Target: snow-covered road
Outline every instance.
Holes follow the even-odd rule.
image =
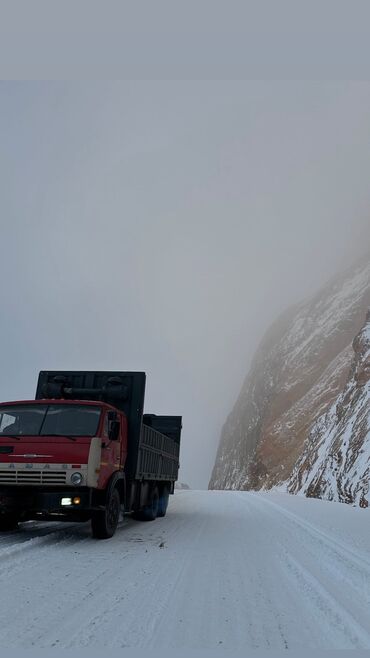
[[[0,535],[1,614],[0,647],[110,647],[239,649],[330,648],[370,648],[370,512],[338,504],[278,494],[254,494],[242,492],[205,492],[180,491],[172,498],[167,518],[145,524],[125,518],[113,540],[97,541],[90,538],[88,525],[24,524],[18,532]]]

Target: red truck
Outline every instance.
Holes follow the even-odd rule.
[[[19,522],[35,519],[43,520],[91,521],[92,536],[101,539],[112,537],[116,530],[121,513],[130,513],[138,520],[150,521],[165,516],[170,494],[174,493],[174,485],[178,475],[182,416],[161,416],[143,413],[146,375],[139,372],[40,371],[35,400],[0,403],[0,531],[15,529]]]

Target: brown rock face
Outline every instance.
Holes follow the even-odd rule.
[[[354,368],[358,388],[366,388],[369,369],[369,356],[364,356],[362,340],[359,335],[354,344],[357,353],[362,355],[354,367],[352,341],[363,326],[366,313],[370,306],[370,259],[365,259],[328,284],[312,299],[286,311],[270,329],[262,341],[234,408],[224,426],[209,487],[215,489],[252,489],[269,488],[289,481],[291,491],[300,491],[299,480],[315,460],[314,454],[306,451],[306,440],[317,435],[319,422],[342,393]],[[306,471],[297,468],[297,463],[303,459]]]

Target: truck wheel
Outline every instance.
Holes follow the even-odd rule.
[[[157,518],[158,514],[159,500],[159,492],[157,486],[153,491],[151,500],[150,504],[146,506],[141,510],[133,514],[132,517],[137,520],[144,521],[153,521]]]
[[[7,514],[0,515],[0,531],[9,531],[17,529],[18,525],[18,517],[12,514],[9,513]]]
[[[160,496],[159,497],[158,512],[157,516],[160,517],[164,517],[166,514],[167,509],[169,501],[169,491],[167,487],[164,487],[161,492]]]
[[[158,513],[159,501],[159,492],[157,486],[153,491],[151,502],[148,506],[145,507],[143,511],[144,517],[143,521],[154,521],[157,517]]]
[[[94,512],[91,519],[92,533],[93,538],[104,539],[111,538],[115,532],[118,524],[121,506],[119,491],[115,488],[111,492],[109,498],[106,502],[105,510]]]

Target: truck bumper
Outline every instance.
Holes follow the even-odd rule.
[[[88,518],[92,508],[92,490],[88,488],[49,489],[27,488],[21,488],[0,487],[0,514],[10,512],[18,515],[25,520],[43,517],[60,516],[71,518]],[[74,501],[78,497],[80,502]]]

